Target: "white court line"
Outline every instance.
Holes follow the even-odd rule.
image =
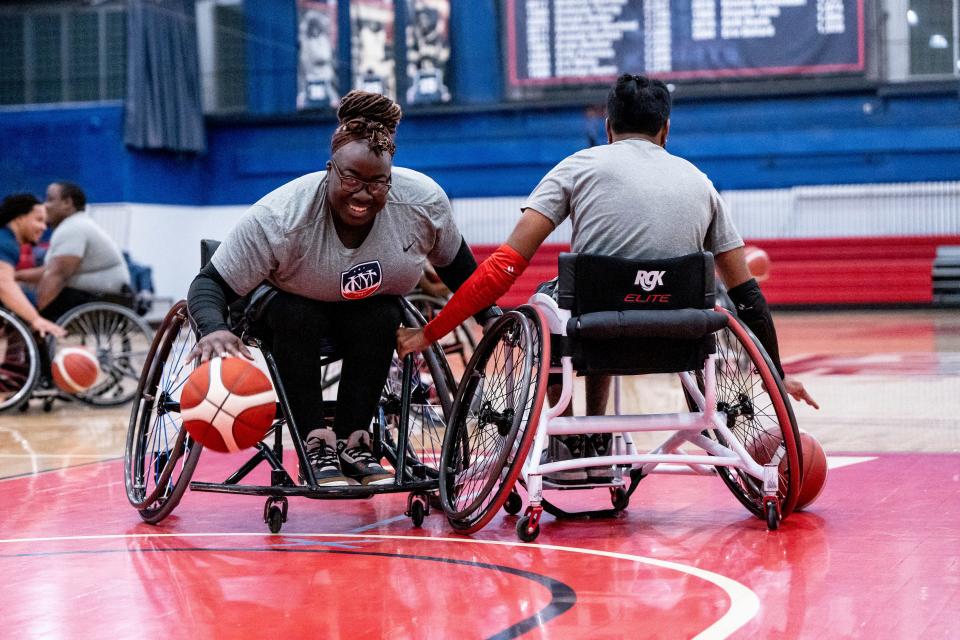
[[[634,562],[681,572],[714,584],[725,591],[730,600],[730,607],[722,617],[694,637],[705,640],[726,638],[752,619],[759,611],[759,598],[754,592],[745,586],[725,576],[699,568],[675,562],[622,553],[545,544],[436,537],[417,537],[382,534],[356,534],[290,533],[288,537],[369,539],[388,540],[402,540],[408,542],[440,542],[530,548],[598,556]],[[112,534],[76,536],[0,539],[0,544],[90,540],[109,540],[161,538],[233,537],[255,537],[262,538],[270,534],[256,533],[198,533],[172,534]]]
[[[43,453],[37,453],[33,454],[0,454],[0,458],[11,458],[15,459],[20,458],[79,458],[90,459],[117,460],[119,454],[65,454]]]
[[[827,462],[828,470],[831,470],[852,465],[871,461],[877,459],[878,456],[827,456]]]

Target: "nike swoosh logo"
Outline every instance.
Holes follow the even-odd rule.
[[[415,242],[415,240],[405,247],[403,247],[403,251],[406,252],[412,247]]]

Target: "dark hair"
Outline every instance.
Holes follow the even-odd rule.
[[[393,138],[402,115],[402,110],[396,102],[382,95],[353,89],[342,98],[338,112],[339,125],[335,131],[331,143],[332,152],[336,152],[339,148],[350,142],[361,140],[367,140],[369,149],[379,156],[384,152],[394,155],[396,148]]]
[[[617,133],[641,133],[655,136],[664,126],[670,117],[671,99],[669,91],[663,82],[640,75],[624,74],[618,78],[615,86],[609,92],[607,104],[607,114],[612,130]]]
[[[5,226],[13,220],[19,217],[30,213],[35,206],[42,203],[33,195],[28,193],[18,193],[6,196],[0,204],[0,226]]]
[[[61,190],[61,198],[69,198],[71,199],[76,210],[80,211],[85,209],[86,205],[86,197],[84,191],[75,183],[64,181],[58,181],[53,184],[57,184]]]

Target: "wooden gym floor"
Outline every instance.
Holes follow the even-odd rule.
[[[825,492],[806,512],[791,515],[775,533],[745,511],[717,478],[652,476],[641,483],[627,511],[618,518],[562,523],[545,514],[536,543],[520,544],[513,533],[516,518],[502,514],[472,538],[455,535],[437,511],[417,530],[404,515],[403,494],[352,502],[291,499],[289,520],[280,535],[270,535],[262,521],[263,498],[193,492],[160,527],[143,524],[124,496],[122,457],[128,409],[98,410],[60,403],[52,412],[0,414],[0,607],[4,611],[3,637],[16,638],[292,638],[684,638],[955,638],[960,637],[960,352],[960,315],[955,311],[783,312],[776,314],[788,371],[800,375],[823,408],[794,407],[801,427],[819,437],[832,465]],[[626,384],[625,404],[648,411],[667,410],[678,401],[669,378]],[[220,481],[247,457],[204,453],[194,479]],[[562,507],[606,506],[606,491],[549,493]]]

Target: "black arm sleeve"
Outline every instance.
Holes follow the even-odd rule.
[[[444,284],[454,292],[458,290],[477,268],[477,262],[466,242],[462,238],[460,247],[452,262],[448,265],[443,267],[434,265],[435,270]],[[480,311],[473,316],[481,326],[492,317],[503,314],[498,307],[493,305]]]
[[[737,315],[752,331],[766,351],[782,379],[784,375],[780,359],[777,336],[772,316],[765,298],[756,280],[751,279],[727,291],[735,306]]]
[[[191,316],[196,323],[199,332],[202,337],[218,330],[230,330],[226,320],[229,304],[241,297],[228,285],[212,264],[208,262],[200,271],[191,284],[188,293],[188,309]]]

